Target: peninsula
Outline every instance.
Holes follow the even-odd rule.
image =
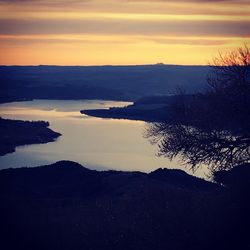
[[[38,144],[52,142],[56,140],[61,134],[50,129],[49,127],[49,123],[44,121],[26,121],[16,120],[4,119],[0,117],[0,157],[8,153],[11,153],[15,151],[15,147],[23,145],[34,144]]]

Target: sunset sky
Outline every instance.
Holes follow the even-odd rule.
[[[0,65],[31,65],[46,64],[69,65],[97,65],[152,64],[156,63],[177,64],[207,64],[212,57],[219,51],[226,51],[250,42],[250,0],[238,0],[233,1],[225,0],[86,0],[0,0]]]

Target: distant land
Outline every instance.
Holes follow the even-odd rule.
[[[103,118],[122,119],[135,120],[139,120],[149,122],[158,122],[167,121],[171,122],[171,118],[168,112],[168,106],[175,101],[178,96],[150,96],[141,98],[136,101],[131,105],[124,107],[112,107],[108,109],[97,109],[81,110],[81,113],[90,116],[98,117]],[[188,98],[189,94],[184,97]]]
[[[43,250],[62,249],[60,250],[77,249],[108,250],[112,249],[127,250],[142,250],[163,249],[177,250],[190,249],[194,250],[229,249],[249,249],[249,178],[250,174],[249,166],[237,167],[231,171],[224,171],[217,177],[221,181],[226,180],[227,186],[223,187],[218,184],[212,183],[187,174],[182,170],[159,169],[148,174],[137,172],[107,171],[100,172],[88,169],[75,162],[63,161],[51,165],[32,168],[23,168],[0,170],[0,224],[1,245],[6,249],[30,249]],[[235,186],[230,186],[230,178],[240,182],[233,182]],[[242,186],[243,182],[247,186]]]
[[[191,93],[204,90],[206,83],[206,77],[209,72],[209,66],[184,66],[158,64],[154,65],[130,66],[0,66],[0,79],[1,83],[0,102],[2,103],[6,102],[30,100],[35,99],[67,99],[71,100],[78,99],[96,99],[126,101],[134,101],[145,96],[160,95],[168,95],[175,94],[178,88],[183,88],[187,93]]]
[[[8,153],[11,153],[15,151],[15,147],[23,145],[34,144],[38,144],[52,142],[62,134],[53,131],[48,128],[49,124],[48,122],[40,121],[28,121],[14,120],[4,119],[0,117],[0,157]]]

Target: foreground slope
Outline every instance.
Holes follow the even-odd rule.
[[[229,246],[247,247],[244,234],[238,235],[243,226],[238,222],[241,215],[237,214],[240,208],[235,209],[235,204],[229,194],[224,188],[189,175],[182,171],[161,169],[151,173],[107,171],[99,172],[87,169],[74,162],[63,161],[47,166],[32,168],[10,169],[0,171],[0,197],[1,203],[0,212],[2,244],[5,249],[105,249],[151,249],[225,249]]]

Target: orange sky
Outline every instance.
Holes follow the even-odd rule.
[[[240,0],[236,1],[222,0],[95,0],[0,0],[0,65],[31,65],[46,64],[69,65],[110,65],[167,63],[168,64],[206,64],[219,50],[224,51],[232,49],[250,41],[250,0]]]

